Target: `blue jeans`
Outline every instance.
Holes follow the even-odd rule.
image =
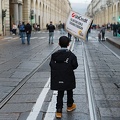
[[[62,27],[60,30],[60,34],[63,34],[64,32]]]
[[[21,36],[22,44],[25,44],[25,37],[26,33],[25,32],[21,32]]]
[[[49,32],[49,44],[50,42],[53,43],[53,40],[54,32]]]
[[[21,31],[19,29],[19,35],[21,38]]]
[[[27,44],[30,44],[30,40],[31,34],[26,34],[27,36]]]

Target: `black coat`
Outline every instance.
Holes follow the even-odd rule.
[[[54,32],[55,28],[55,26],[51,24],[49,26],[48,24],[47,30],[49,30],[49,32]]]
[[[28,22],[25,27],[26,34],[31,34],[32,28],[32,27]]]
[[[72,52],[66,49],[62,49],[60,50],[59,50],[56,52],[52,54],[50,63],[51,71],[51,89],[54,90],[67,90],[74,89],[76,86],[74,71],[72,71],[78,67],[77,58]]]

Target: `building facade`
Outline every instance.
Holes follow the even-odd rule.
[[[99,24],[100,26],[108,23],[115,23],[120,22],[120,0],[92,0],[88,7],[87,6],[87,11],[86,15],[92,17],[94,19],[93,23],[95,24]]]
[[[19,23],[20,22],[30,22],[31,24],[38,23],[36,24],[40,25],[40,29],[45,29],[47,23],[49,24],[51,20],[55,25],[59,24],[59,20],[60,21],[63,23],[65,23],[70,11],[71,11],[71,6],[69,0],[0,0],[0,35],[4,35],[9,34],[11,29],[12,29],[12,25],[14,22],[17,26]],[[6,11],[6,15],[4,18],[3,15],[2,10]]]

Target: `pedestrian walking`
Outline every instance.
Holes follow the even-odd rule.
[[[70,40],[71,42],[71,39],[72,35],[68,32],[68,37]]]
[[[49,44],[52,43],[50,44],[54,44],[53,41],[54,33],[55,27],[52,23],[52,21],[50,21],[50,26],[49,24],[47,28],[49,31]]]
[[[48,22],[46,25],[46,29],[48,29]]]
[[[64,23],[62,24],[63,30],[63,35],[65,32],[65,24]]]
[[[61,20],[59,25],[60,33],[61,34],[63,34],[63,28],[64,26],[61,22]]]
[[[19,33],[20,39],[21,37],[20,27],[22,24],[20,21],[18,25]]]
[[[74,71],[72,71],[78,67],[77,57],[69,50],[66,48],[69,46],[69,42],[70,42],[69,38],[65,36],[61,36],[59,39],[59,44],[61,48],[61,49],[52,54],[50,62],[51,74],[51,90],[56,90],[58,91],[56,107],[56,116],[57,118],[61,118],[62,117],[62,113],[63,103],[64,92],[67,91],[67,111],[69,112],[74,110],[75,108],[76,110],[76,104],[74,103],[73,94],[73,89],[76,88],[76,85]]]
[[[79,38],[78,37],[74,37],[75,39],[75,41],[79,41]]]
[[[35,32],[36,30],[37,32],[37,23],[34,23],[33,27]]]
[[[99,31],[98,36],[98,40],[100,43],[101,39],[101,33]]]
[[[102,41],[105,41],[105,30],[106,28],[103,24],[102,27],[100,31],[102,34]]]
[[[117,36],[117,26],[115,22],[113,25],[113,36]]]
[[[117,35],[119,38],[120,27],[120,23],[118,21],[117,23]]]
[[[21,33],[21,36],[22,44],[25,44],[25,34],[26,36],[25,31],[25,25],[23,21],[19,28]]]
[[[91,30],[90,26],[89,28],[86,35],[86,41],[88,41],[88,37]]]
[[[13,22],[12,31],[13,35],[16,35],[17,27],[18,26],[14,23]]]
[[[32,27],[29,22],[28,22],[25,27],[26,34],[27,38],[27,43],[29,46],[30,42],[30,39],[31,35]]]

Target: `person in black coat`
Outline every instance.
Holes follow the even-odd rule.
[[[117,36],[117,26],[115,22],[113,25],[113,36]]]
[[[63,36],[59,38],[59,44],[61,48],[61,49],[52,54],[51,56],[50,65],[49,63],[51,70],[51,90],[57,90],[58,92],[57,98],[56,111],[56,116],[57,118],[61,118],[62,115],[63,101],[64,92],[66,89],[67,93],[67,111],[71,111],[75,109],[76,108],[76,104],[74,103],[73,96],[73,89],[76,88],[76,83],[75,79],[74,70],[75,69],[78,67],[77,57],[69,50],[68,51],[67,46],[69,46],[70,39],[68,37],[64,36]]]
[[[48,25],[47,30],[49,30],[49,45],[50,43],[53,44],[53,40],[55,27],[52,23],[52,21],[50,21],[50,25]]]
[[[26,34],[27,38],[27,42],[28,46],[30,43],[30,39],[31,35],[32,27],[29,23],[30,22],[28,22],[25,27]]]

